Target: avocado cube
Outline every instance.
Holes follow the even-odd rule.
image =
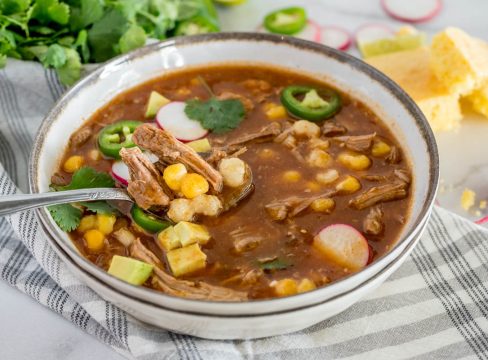
[[[158,234],[157,241],[158,245],[163,249],[166,251],[168,251],[181,247],[182,245],[176,232],[173,226],[170,226]]]
[[[207,257],[205,253],[201,250],[199,244],[193,244],[185,247],[169,251],[167,254],[167,259],[170,266],[172,272],[175,277],[177,277],[188,274],[206,267],[206,261]]]
[[[142,285],[149,278],[152,273],[153,269],[153,265],[148,264],[144,262],[128,257],[118,256],[120,255],[114,255],[109,268],[108,273],[122,280],[134,285]]]
[[[148,118],[156,116],[156,115],[160,108],[166,105],[171,102],[171,101],[159,93],[155,91],[152,91],[149,98],[146,109],[145,117]]]
[[[175,231],[183,247],[196,243],[202,244],[206,244],[211,238],[209,233],[205,226],[200,225],[185,221],[181,221],[174,227],[174,231]]]

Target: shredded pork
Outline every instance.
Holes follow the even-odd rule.
[[[133,139],[136,144],[152,152],[164,161],[175,163],[180,162],[187,166],[207,179],[215,191],[221,192],[223,187],[223,180],[222,175],[199,155],[190,147],[180,142],[172,135],[168,132],[150,125],[146,124],[138,127],[133,134]]]
[[[170,199],[161,185],[162,182],[158,171],[154,165],[142,152],[139,148],[134,147],[132,148],[121,148],[120,155],[122,160],[127,166],[129,168],[130,178],[129,184],[127,189],[129,193],[140,207],[144,209],[148,209],[152,206],[165,206],[169,204]]]

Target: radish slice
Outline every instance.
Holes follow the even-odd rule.
[[[371,42],[377,40],[386,38],[390,38],[394,36],[394,30],[385,25],[381,24],[368,24],[364,25],[357,30],[355,35],[357,44]]]
[[[321,42],[321,35],[320,26],[312,20],[308,20],[308,23],[304,29],[299,33],[294,35],[296,37],[306,40],[310,41]]]
[[[413,23],[418,23],[430,20],[440,12],[442,8],[442,0],[436,0],[382,0],[381,3],[383,8],[388,15],[398,20]]]
[[[197,140],[204,137],[208,134],[208,130],[204,129],[198,121],[189,118],[184,111],[186,106],[185,102],[178,102],[174,101],[166,105],[159,110],[156,116],[156,122],[161,128],[171,133],[177,139],[183,142],[187,142]]]
[[[112,177],[120,183],[125,186],[128,186],[128,184],[130,177],[129,170],[125,163],[124,162],[119,160],[120,161],[116,161],[112,164],[111,173]]]
[[[367,241],[361,233],[351,226],[344,224],[336,224],[325,227],[314,237],[314,246],[331,261],[354,271],[359,270],[367,265],[370,257],[370,249]]]
[[[306,26],[302,31],[297,34],[293,35],[295,37],[311,41],[320,42],[321,40],[321,35],[320,26],[315,22],[311,20],[308,20]],[[260,32],[269,33],[264,27],[264,26],[261,25],[256,28],[256,32]]]
[[[148,151],[144,152],[145,156],[149,159],[151,163],[157,163],[159,161],[159,157],[153,153]]]
[[[346,30],[339,27],[329,26],[325,26],[321,28],[321,43],[327,46],[340,50],[347,50],[350,46],[352,42],[350,34]]]

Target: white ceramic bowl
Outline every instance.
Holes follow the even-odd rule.
[[[30,163],[30,183],[32,192],[49,192],[50,177],[56,168],[69,136],[99,108],[120,92],[173,69],[223,62],[264,63],[308,73],[323,79],[364,102],[392,129],[410,159],[414,174],[411,196],[414,200],[410,215],[399,240],[390,252],[377,259],[365,269],[325,287],[306,293],[284,298],[233,303],[190,300],[166,295],[156,291],[130,285],[109,275],[89,262],[80,255],[67,235],[59,229],[44,208],[37,211],[48,238],[69,260],[73,271],[104,298],[115,303],[141,320],[165,328],[202,337],[219,339],[263,337],[298,330],[314,324],[340,312],[359,300],[367,292],[381,284],[403,261],[418,240],[432,208],[438,181],[438,157],[436,144],[430,127],[420,111],[406,93],[385,76],[356,58],[324,46],[294,38],[252,33],[222,33],[181,38],[151,45],[115,59],[100,67],[70,89],[58,102],[43,122],[36,139]]]

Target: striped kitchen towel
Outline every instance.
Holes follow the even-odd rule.
[[[252,341],[210,341],[172,333],[143,324],[101,298],[71,274],[46,242],[34,213],[29,211],[0,220],[0,270],[2,279],[69,320],[128,358],[147,359],[173,358],[192,359],[238,359],[245,358],[286,359],[306,357],[310,359],[401,359],[405,358],[426,359],[488,359],[488,231],[440,208],[436,208],[423,237],[411,256],[397,272],[371,295],[340,315],[297,333]],[[37,64],[9,60],[8,66],[0,72],[0,195],[27,190],[27,164],[32,141],[41,119],[64,90],[51,72]]]

